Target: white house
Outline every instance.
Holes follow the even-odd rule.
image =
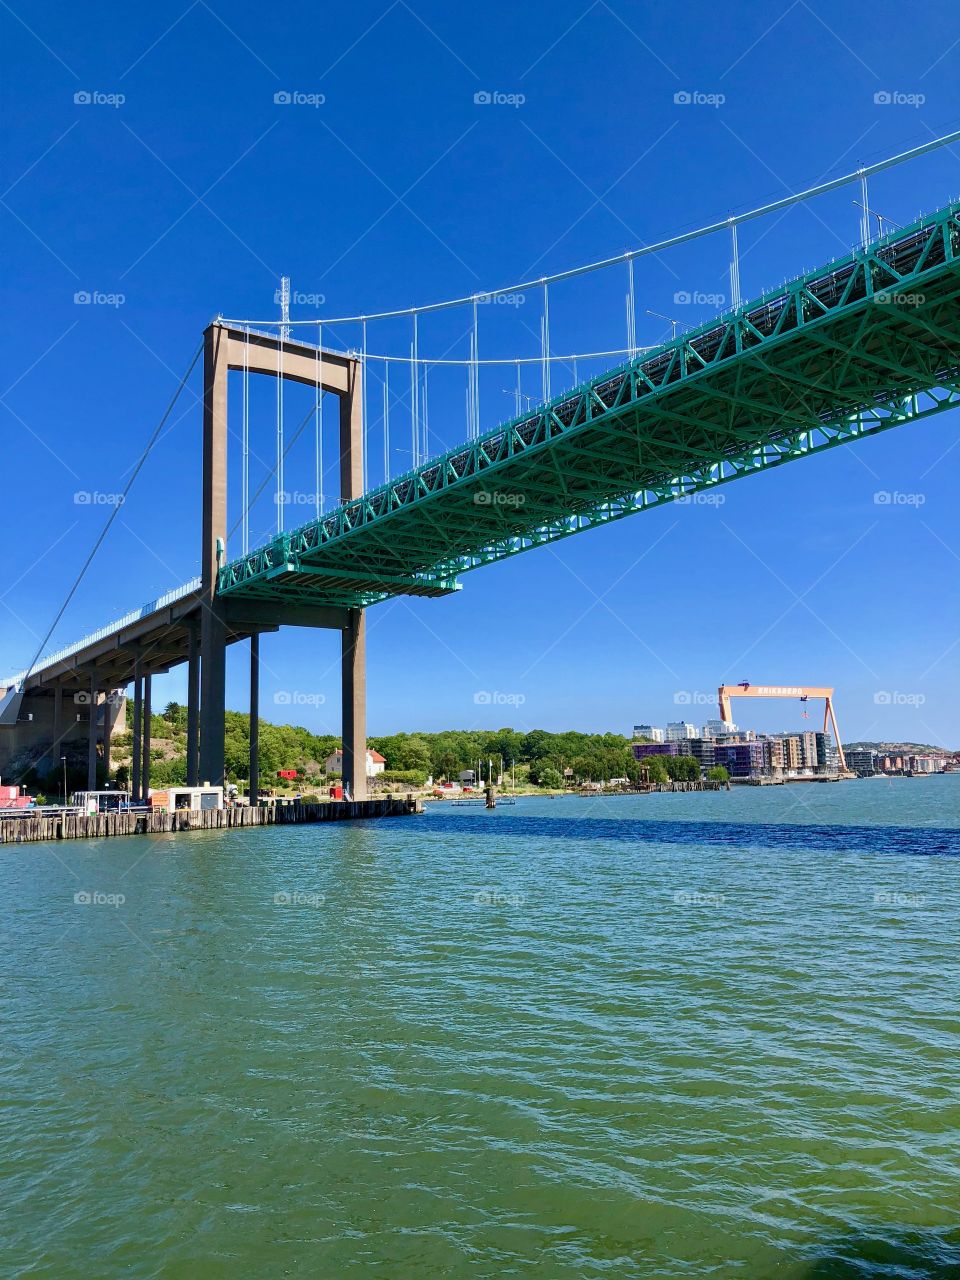
[[[384,772],[386,762],[384,757],[378,752],[368,749],[366,753],[366,777],[374,777]],[[330,774],[343,774],[343,750],[339,747],[324,761],[325,773]]]

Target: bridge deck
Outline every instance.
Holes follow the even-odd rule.
[[[950,408],[960,400],[960,202],[636,359],[469,443],[222,567],[218,581],[221,594],[363,606],[396,594],[439,595],[455,589],[457,573],[723,482]]]
[[[367,606],[397,594],[436,597],[457,590],[460,573],[574,533],[960,404],[960,206],[960,201],[817,272],[810,273],[449,452],[220,568],[218,587],[229,606],[228,643],[282,624],[343,627],[346,608]],[[192,582],[41,661],[26,683],[35,688],[55,680],[83,687],[94,669],[104,688],[127,684],[138,645],[147,671],[161,672],[187,658],[190,626],[201,608],[198,582]]]
[[[88,686],[90,669],[94,667],[103,672],[104,688],[119,687],[130,681],[131,646],[144,645],[148,664],[144,670],[151,672],[162,671],[186,657],[188,639],[187,619],[198,610],[199,579],[195,579],[138,608],[80,640],[43,657],[35,666],[26,681],[28,690],[54,680],[69,688],[72,678],[78,690]],[[20,686],[27,674],[24,670],[0,682],[0,688]]]
[[[202,604],[199,580],[193,580],[79,641],[42,658],[28,674],[21,672],[0,682],[0,688],[22,688],[24,692],[49,691],[57,684],[67,693],[88,690],[91,677],[95,673],[99,689],[123,688],[133,679],[134,660],[139,654],[143,674],[156,675],[188,660],[191,630],[199,631]],[[289,602],[275,603],[237,598],[226,603],[224,620],[227,645],[286,625],[336,629],[346,626],[346,613],[340,609],[314,606],[300,607]]]

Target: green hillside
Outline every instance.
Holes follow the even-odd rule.
[[[612,777],[635,777],[639,773],[627,738],[617,734],[551,733],[537,729],[526,734],[507,727],[496,731],[451,730],[370,737],[369,746],[384,755],[388,774],[406,773],[410,782],[414,777],[455,778],[460,771],[493,761],[494,772],[499,771],[501,758],[507,774],[513,765],[519,781],[537,781],[544,770],[561,775],[569,767],[577,780],[604,781]],[[333,735],[316,735],[301,726],[277,725],[261,720],[259,731],[261,777],[265,786],[271,783],[279,769],[296,769],[299,782],[319,786],[324,783],[323,763],[341,741]],[[162,712],[151,717],[151,782],[156,785],[186,781],[186,706],[171,702]],[[249,751],[249,716],[243,712],[226,712],[226,770],[229,781],[246,782]],[[113,735],[112,762],[122,782],[129,776],[132,736],[130,732]]]

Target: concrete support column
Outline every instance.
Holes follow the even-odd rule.
[[[62,754],[61,741],[63,737],[63,692],[61,684],[57,683],[54,689],[53,732],[53,743],[50,754],[51,766],[59,769],[60,763],[60,758]]]
[[[136,656],[134,668],[134,706],[132,728],[132,745],[131,784],[132,802],[139,805],[141,798],[142,732],[142,672],[140,656]]]
[[[97,732],[98,694],[96,673],[92,672],[90,678],[90,687],[88,749],[87,774],[87,790],[96,790],[97,776]]]
[[[365,618],[362,609],[351,609],[349,623],[342,633],[342,702],[343,776],[344,784],[353,800],[365,799],[367,795],[366,750],[366,695]]]
[[[142,802],[146,802],[149,796],[150,778],[151,724],[152,707],[151,700],[151,675],[147,674],[143,679],[143,759],[141,779],[141,796]]]
[[[199,779],[199,737],[200,667],[198,626],[192,619],[189,624],[188,643],[187,735],[187,768],[186,779],[189,786],[197,786]]]
[[[224,776],[225,731],[225,689],[226,631],[222,617],[211,609],[204,612],[203,631],[201,643],[201,701],[200,716],[199,781],[215,786],[222,785]]]
[[[103,709],[103,764],[105,781],[109,780],[111,764],[111,744],[113,724],[113,714],[116,704],[113,699],[114,691],[110,691],[105,699]]]
[[[363,485],[362,383],[362,370],[359,361],[351,365],[348,375],[348,392],[339,397],[340,494],[342,501],[349,501],[362,495]]]
[[[254,806],[258,805],[259,786],[259,634],[253,634],[250,638],[250,691],[249,714],[250,733],[249,738],[249,805]]]
[[[227,492],[227,397],[228,343],[227,330],[213,323],[204,332],[203,442],[202,461],[201,638],[200,781],[220,786],[224,783],[226,631],[222,603],[217,595],[217,579],[220,555],[226,544]]]
[[[353,800],[365,799],[367,794],[366,753],[366,678],[365,619],[362,609],[350,609],[348,623],[342,633],[342,702],[343,780]],[[362,380],[362,366],[357,362],[350,366],[347,394],[340,396],[340,460],[341,500],[348,501],[363,495]]]

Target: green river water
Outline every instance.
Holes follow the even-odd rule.
[[[416,1277],[824,1279],[829,1277],[960,1277],[960,892],[960,776],[625,798],[529,800],[495,811],[435,805],[423,818],[2,848],[2,1041],[0,1045],[0,1275],[54,1280]]]

